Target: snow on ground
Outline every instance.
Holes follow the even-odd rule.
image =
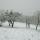
[[[27,26],[23,23],[20,23],[16,22],[14,26],[15,27],[17,27],[15,28],[11,28],[0,27],[0,40],[40,40],[40,30],[35,31],[37,30],[35,30],[23,28],[17,28],[18,27],[23,27]],[[7,27],[8,25],[7,21],[6,24],[4,23],[2,24],[5,24],[5,25],[3,25]],[[31,27],[33,26],[32,24]],[[34,27],[35,27],[35,26],[34,25]]]
[[[33,30],[29,29],[31,30],[27,29],[22,29],[10,28],[0,28],[0,40],[40,40],[40,32],[36,31],[37,30]]]
[[[14,24],[14,28],[26,28],[26,23],[16,22]],[[9,25],[8,24],[10,23],[6,22],[2,24],[3,26],[4,27],[9,28]],[[33,29],[37,28],[36,27],[36,25],[32,24],[30,24],[30,28]],[[39,24],[38,29],[40,29],[40,25]],[[11,25],[10,27],[12,27]],[[28,25],[27,26],[28,28]]]
[[[14,25],[14,27],[18,28],[19,26],[19,28],[22,27],[23,28],[24,27],[25,29],[26,25],[25,23],[20,23],[22,22],[18,23],[20,22],[15,22]],[[2,24],[3,26],[8,27],[8,22],[6,22]]]

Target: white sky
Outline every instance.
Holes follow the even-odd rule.
[[[39,10],[40,10],[40,0],[0,0],[0,9],[3,9],[8,10],[6,9],[10,10],[13,9],[14,11],[18,11],[23,13],[25,15],[32,15],[34,11]]]

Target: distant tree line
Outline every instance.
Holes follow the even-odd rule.
[[[29,29],[30,28],[30,24],[32,24],[36,25],[36,31],[38,27],[39,24],[40,26],[40,11],[36,11],[33,16],[29,16],[31,17],[28,16],[28,20],[26,16],[26,25],[28,24]],[[26,27],[27,27],[28,26],[26,26]]]
[[[4,9],[3,11],[0,11],[0,21],[3,22],[8,21],[10,27],[10,23],[11,24],[13,29],[14,23],[16,21],[21,22],[25,22],[26,24],[26,29],[28,24],[28,28],[30,28],[30,24],[35,24],[36,26],[36,31],[39,24],[40,26],[40,11],[36,11],[34,14],[36,15],[30,16],[25,16],[21,14],[18,12],[13,12],[11,9],[10,13],[7,9],[5,13]]]

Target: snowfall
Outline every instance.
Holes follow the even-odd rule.
[[[13,28],[7,24],[9,23],[7,22],[6,22],[2,24],[4,26],[0,27],[0,40],[40,40],[40,25],[38,26],[38,30],[34,29],[36,28],[36,25],[30,24],[30,28],[28,28],[28,25],[26,29],[26,23],[16,22],[14,23],[14,27]]]

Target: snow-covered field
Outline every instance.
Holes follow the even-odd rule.
[[[35,30],[35,25],[30,25],[31,28],[30,29],[26,28],[26,24],[25,23],[21,23],[15,22],[14,27],[15,28],[11,28],[11,26],[9,27],[7,22],[5,23],[3,23],[3,27],[0,27],[0,40],[40,40],[40,30],[35,31],[37,30]],[[33,29],[34,29],[34,30],[33,31]]]

